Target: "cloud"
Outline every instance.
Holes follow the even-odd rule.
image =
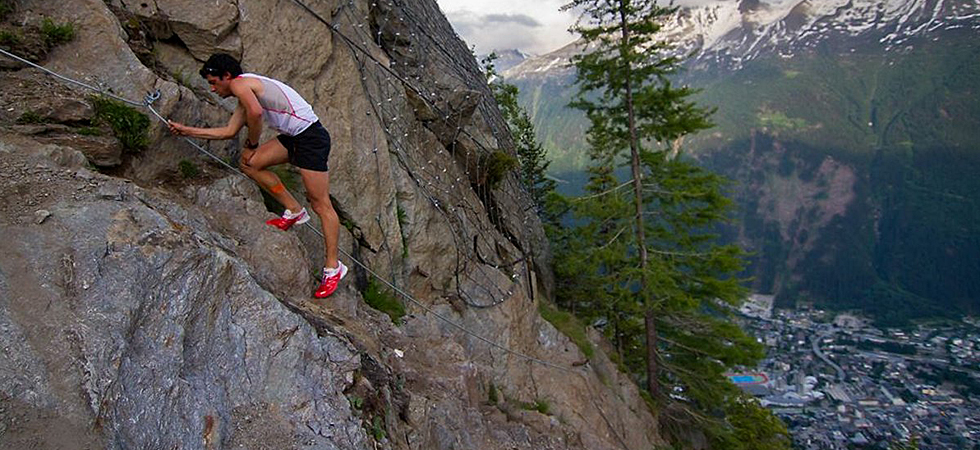
[[[486,53],[492,50],[521,49],[527,51],[546,51],[550,50],[548,43],[543,43],[541,30],[543,24],[529,15],[517,13],[501,13],[479,14],[466,10],[458,10],[446,14],[459,35],[465,39],[468,45],[475,46],[478,54]]]
[[[542,26],[542,24],[533,18],[523,14],[488,14],[483,16],[483,20],[490,24],[515,24],[533,28]]]

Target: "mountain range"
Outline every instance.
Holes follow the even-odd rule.
[[[753,253],[747,274],[755,291],[774,294],[783,306],[805,301],[837,309],[861,309],[885,324],[903,324],[914,318],[978,313],[980,306],[980,213],[978,206],[980,155],[980,42],[980,3],[962,0],[796,0],[767,2],[747,0],[680,9],[663,27],[659,36],[673,44],[672,52],[687,58],[675,81],[699,88],[698,103],[715,109],[714,128],[687,138],[683,145],[685,155],[732,178],[732,194],[739,206],[735,223],[722,233]],[[552,161],[553,175],[569,181],[569,191],[581,186],[587,120],[566,105],[576,93],[571,57],[585,50],[578,41],[552,53],[530,58],[502,73],[508,82],[517,85]]]

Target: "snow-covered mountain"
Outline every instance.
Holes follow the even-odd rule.
[[[692,55],[689,59],[692,68],[717,68],[738,69],[745,62],[763,55],[777,55],[787,58],[825,43],[840,51],[849,51],[849,45],[879,45],[886,51],[906,50],[912,37],[938,37],[943,31],[962,30],[973,33],[980,33],[980,2],[972,0],[741,0],[720,2],[700,7],[684,8],[663,26],[662,37],[673,44],[681,54]],[[546,75],[566,75],[570,72],[569,57],[582,50],[581,44],[573,43],[563,48],[526,61],[502,73],[505,77],[513,79]]]
[[[520,64],[530,58],[535,56],[517,49],[497,50],[495,49],[490,52],[498,57],[494,61],[494,65],[498,74]],[[480,55],[478,59],[481,63],[489,54],[484,55]]]

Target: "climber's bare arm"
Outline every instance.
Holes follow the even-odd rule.
[[[232,115],[227,125],[223,127],[213,128],[200,128],[188,126],[174,121],[169,121],[170,130],[174,135],[186,136],[203,139],[215,140],[230,139],[236,135],[246,123],[245,116],[245,109],[239,104]],[[252,134],[250,129],[250,135]]]

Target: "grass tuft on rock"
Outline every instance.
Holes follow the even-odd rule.
[[[8,30],[0,30],[0,45],[8,46],[12,46],[17,45],[21,43],[21,37],[17,32]]]
[[[500,396],[496,387],[494,383],[490,382],[488,389],[488,404],[493,405],[497,405],[500,400]]]
[[[146,148],[149,142],[147,133],[150,123],[147,116],[132,108],[122,103],[104,96],[94,96],[93,101],[96,121],[107,124],[113,130],[113,134],[120,140],[127,151],[137,152]]]
[[[86,127],[77,128],[76,132],[80,135],[87,136],[103,136],[103,130],[97,127],[88,126]]]
[[[495,189],[504,178],[508,172],[513,170],[520,166],[517,159],[503,151],[497,150],[484,159],[484,165],[486,169],[486,183],[491,189]]]
[[[535,411],[545,415],[550,415],[550,404],[546,400],[542,399],[537,399],[532,403],[522,403],[521,406],[524,410]]]
[[[21,124],[41,124],[46,122],[45,118],[37,112],[32,110],[28,110],[21,115],[16,121],[16,123]]]
[[[402,244],[402,258],[407,259],[409,255],[409,245],[406,233],[406,227],[408,223],[406,211],[400,206],[397,206],[396,211],[396,215],[400,233]]]
[[[181,159],[178,164],[178,168],[180,172],[182,177],[186,179],[195,178],[201,173],[198,168],[192,161],[185,159]]]
[[[47,45],[52,46],[59,45],[73,40],[75,36],[75,32],[74,25],[70,23],[65,23],[61,24],[55,23],[51,18],[46,18],[42,20],[40,30]]]
[[[369,279],[367,287],[362,295],[366,303],[373,308],[379,311],[386,313],[396,325],[400,325],[402,317],[406,315],[406,310],[404,306],[396,297],[380,286],[374,278]]]

